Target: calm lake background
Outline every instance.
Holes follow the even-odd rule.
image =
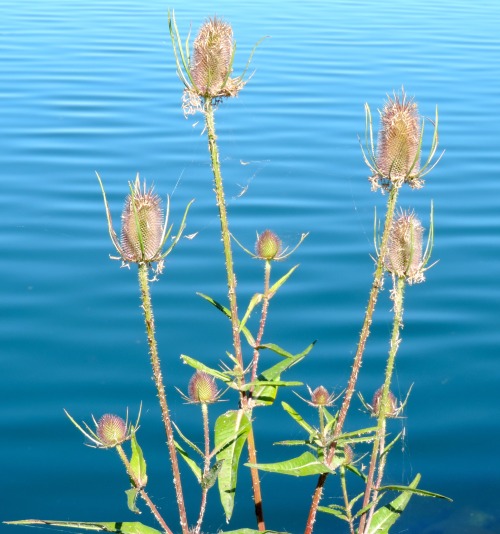
[[[435,267],[427,273],[427,282],[407,289],[405,324],[393,390],[402,398],[414,383],[405,418],[391,423],[393,433],[405,430],[404,442],[394,452],[386,478],[392,483],[406,483],[422,472],[421,487],[450,496],[454,503],[415,497],[392,532],[435,534],[499,534],[500,350],[500,3],[496,1],[387,1],[191,2],[82,0],[0,0],[0,166],[0,251],[0,455],[1,461],[0,520],[39,518],[70,520],[140,520],[155,526],[146,511],[139,519],[126,508],[127,479],[115,454],[84,447],[82,437],[62,413],[65,407],[78,421],[110,412],[135,414],[143,401],[140,440],[149,465],[150,493],[167,516],[175,504],[139,305],[136,268],[122,269],[113,260],[96,170],[104,180],[117,226],[127,186],[138,170],[162,196],[172,195],[172,220],[177,223],[188,200],[196,198],[186,229],[197,237],[180,242],[153,291],[159,342],[174,416],[187,435],[201,440],[199,409],[185,405],[172,387],[185,389],[192,370],[179,362],[184,352],[215,367],[231,344],[228,323],[195,293],[199,291],[225,301],[225,275],[202,116],[184,118],[181,109],[182,86],[176,76],[167,23],[167,8],[174,7],[183,36],[214,13],[232,23],[237,44],[236,73],[241,71],[256,40],[268,35],[253,57],[255,73],[238,98],[220,106],[216,117],[233,234],[250,249],[258,232],[271,227],[292,247],[306,230],[311,234],[291,259],[274,267],[276,278],[297,262],[301,266],[273,301],[266,339],[298,353],[313,340],[319,340],[309,358],[286,377],[341,391],[348,376],[371,283],[374,207],[382,214],[387,197],[371,192],[356,136],[364,133],[364,103],[368,102],[375,116],[388,94],[403,87],[418,101],[421,114],[431,118],[439,105],[440,147],[447,151],[421,191],[403,191],[400,206],[415,209],[427,227],[431,200],[435,207]],[[262,476],[269,528],[296,533],[303,531],[315,478]],[[368,399],[381,383],[390,329],[389,283],[379,301],[358,388]],[[255,413],[259,460],[269,463],[292,455],[272,442],[305,436],[277,405]],[[242,471],[234,519],[226,528],[215,489],[210,495],[205,532],[253,526],[248,473]],[[242,307],[261,286],[261,265],[238,249],[234,251]],[[344,532],[337,520],[321,514],[315,533]],[[193,478],[186,472],[189,511],[193,516],[199,499]],[[348,428],[371,423],[355,399]],[[328,481],[325,504],[340,502],[337,480]],[[281,397],[312,417],[314,413],[289,391]],[[211,419],[231,405],[216,405]],[[1,531],[17,533],[15,527],[0,526]]]

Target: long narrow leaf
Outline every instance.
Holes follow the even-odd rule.
[[[6,524],[17,525],[40,525],[70,528],[84,530],[88,530],[104,532],[112,532],[120,534],[162,534],[162,532],[139,522],[87,522],[69,521],[47,520],[29,519],[27,520],[13,521],[5,522]]]
[[[280,462],[263,464],[244,464],[249,467],[258,469],[263,471],[300,477],[334,472],[321,462],[310,452],[306,452],[298,457],[288,460]]]

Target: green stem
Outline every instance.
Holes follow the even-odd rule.
[[[138,268],[140,289],[148,342],[154,382],[156,387],[160,405],[162,417],[166,432],[167,442],[174,478],[174,485],[179,513],[180,524],[183,534],[189,534],[187,518],[176,449],[174,441],[174,436],[162,375],[155,334],[154,318],[150,294],[148,276],[148,265],[145,263],[139,263]]]
[[[401,341],[400,334],[403,324],[403,303],[405,283],[405,277],[399,277],[394,282],[393,296],[394,306],[394,318],[390,346],[381,398],[379,402],[379,409],[376,435],[373,445],[369,471],[366,484],[363,504],[363,508],[376,501],[378,496],[378,489],[381,485],[386,463],[386,454],[384,454],[385,442],[387,412],[392,409],[388,404],[389,395],[396,355]],[[368,515],[364,514],[361,518],[358,532],[361,534],[369,531],[370,524],[376,507],[373,504]],[[373,481],[378,462],[378,471],[377,480],[374,487],[373,482]]]
[[[379,292],[383,284],[384,266],[384,258],[386,254],[390,230],[391,230],[399,188],[393,186],[389,193],[383,234],[373,281],[357,348],[348,384],[335,428],[334,438],[338,436],[342,433],[343,427],[355,388],[362,363],[363,356],[369,334],[375,308]],[[327,477],[326,473],[319,476],[313,497],[305,530],[305,534],[312,534],[318,506],[321,500],[323,489]],[[328,460],[331,460],[335,454],[336,442],[333,442],[329,455]]]
[[[355,534],[351,508],[349,501],[347,489],[346,476],[345,477],[346,472],[345,468],[342,464],[340,467],[340,475],[341,485],[344,502],[346,512],[346,516],[349,524],[350,534]]]
[[[233,343],[236,360],[240,369],[242,386],[245,382],[244,366],[241,343],[236,292],[236,278],[233,264],[231,242],[222,176],[220,170],[219,153],[215,128],[214,109],[212,100],[207,98],[204,102],[204,112],[212,169],[214,177],[214,184],[217,204],[221,226],[221,231],[226,267],[228,291],[228,295],[230,306]],[[254,496],[255,510],[259,530],[265,530],[259,475],[257,469],[251,468],[252,487]],[[250,463],[256,464],[257,460],[253,430],[252,426],[247,439]],[[248,397],[242,393],[240,399],[243,408],[251,412],[248,406]]]
[[[117,445],[116,448],[117,452],[125,467],[127,473],[142,499],[143,499],[166,534],[170,534],[174,534],[173,533],[166,523],[156,507],[144,489],[134,474],[129,461],[121,445]]]
[[[205,402],[201,404],[203,422],[204,438],[205,449],[204,454],[204,462],[203,477],[206,477],[210,469],[210,440],[209,427],[208,406]],[[199,517],[196,526],[194,530],[194,534],[199,534],[201,530],[201,527],[206,509],[208,488],[202,483],[202,493]]]
[[[261,315],[258,334],[255,341],[255,346],[257,347],[261,345],[268,313],[269,303],[269,292],[271,268],[271,262],[268,260],[265,261],[264,278],[264,288]],[[252,382],[257,379],[258,365],[260,351],[256,348],[254,348],[251,379]],[[251,391],[253,392],[253,387]]]

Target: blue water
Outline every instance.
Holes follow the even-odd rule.
[[[141,442],[149,466],[151,495],[168,517],[175,504],[148,359],[135,273],[108,259],[111,249],[95,169],[102,175],[117,224],[128,182],[139,171],[163,197],[172,194],[172,218],[178,222],[186,202],[195,197],[186,232],[198,234],[178,247],[153,291],[159,342],[174,416],[191,439],[200,441],[200,415],[196,407],[184,405],[172,387],[185,388],[192,371],[179,362],[181,352],[215,365],[232,344],[226,320],[195,295],[197,290],[225,300],[225,276],[202,117],[183,118],[180,81],[176,77],[167,24],[167,8],[174,7],[184,36],[192,23],[194,33],[207,16],[216,14],[231,22],[238,45],[235,70],[242,69],[255,41],[269,34],[254,56],[255,73],[238,98],[217,110],[218,133],[233,233],[250,248],[257,232],[272,227],[292,247],[306,230],[310,235],[291,260],[275,266],[276,277],[297,262],[300,268],[272,303],[266,339],[297,353],[317,338],[310,360],[287,376],[341,391],[348,375],[371,283],[374,205],[382,214],[386,198],[370,190],[356,135],[364,132],[364,103],[368,101],[375,115],[388,93],[403,87],[418,101],[421,114],[431,117],[439,105],[441,147],[447,151],[422,190],[402,193],[401,206],[415,209],[426,223],[432,199],[435,207],[435,265],[424,284],[408,288],[402,346],[398,358],[394,390],[401,397],[414,384],[405,419],[394,422],[393,433],[405,429],[403,444],[394,452],[386,479],[403,484],[421,471],[423,488],[451,496],[455,503],[415,498],[392,532],[435,534],[499,533],[498,493],[500,489],[498,384],[500,380],[500,186],[498,141],[500,137],[500,4],[496,1],[372,1],[200,2],[172,5],[159,1],[1,0],[0,5],[0,190],[0,361],[2,381],[0,401],[1,519],[42,518],[69,520],[138,520],[126,507],[127,478],[114,454],[83,447],[81,438],[62,413],[65,407],[78,421],[106,412],[135,413],[142,400]],[[262,483],[269,528],[303,531],[314,480],[264,476]],[[380,385],[388,343],[391,304],[387,289],[381,296],[358,387],[367,398]],[[272,445],[275,440],[305,437],[277,407],[255,413],[259,460],[273,461],[290,453]],[[253,525],[247,473],[242,471],[234,521],[226,528],[215,490],[210,496],[205,532]],[[236,249],[235,256],[241,304],[261,288],[260,266]],[[319,516],[315,533],[342,532],[343,525],[327,516]],[[193,477],[186,472],[189,513],[194,516],[198,500]],[[368,421],[355,402],[348,425],[351,430]],[[328,481],[325,504],[340,502],[337,480]],[[282,396],[298,408],[301,401],[289,393]],[[215,406],[211,419],[230,406]],[[139,519],[155,525],[146,512]]]

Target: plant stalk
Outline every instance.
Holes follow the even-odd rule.
[[[384,384],[380,401],[376,436],[373,445],[369,471],[365,488],[363,504],[363,508],[376,501],[378,494],[378,489],[381,485],[385,468],[387,455],[384,454],[385,442],[387,412],[387,405],[396,356],[401,341],[400,334],[403,324],[403,304],[405,281],[404,277],[399,277],[394,283],[393,297],[394,303],[394,318],[388,359],[386,367]],[[370,524],[376,507],[372,506],[368,514],[365,514],[361,517],[358,532],[362,534],[369,531]],[[376,468],[378,462],[378,469],[377,480],[374,487],[373,482]]]
[[[208,406],[205,402],[201,404],[203,422],[204,438],[204,443],[205,447],[204,454],[204,463],[203,476],[206,477],[210,469],[210,438],[209,429]],[[202,484],[202,493],[199,517],[193,534],[199,534],[201,530],[201,527],[206,509],[208,488]]]
[[[171,462],[174,479],[174,485],[179,513],[179,518],[182,531],[183,534],[189,534],[189,531],[186,512],[176,448],[175,447],[173,431],[162,375],[155,334],[154,316],[151,301],[148,277],[148,265],[145,263],[139,263],[138,267],[139,277],[139,282],[146,329],[154,380],[160,405],[162,417],[166,433],[168,450]]]
[[[244,371],[244,366],[241,343],[236,292],[236,280],[232,255],[231,242],[222,176],[220,169],[219,153],[215,128],[214,109],[212,100],[208,98],[204,102],[204,112],[212,170],[213,171],[216,200],[219,214],[227,277],[228,293],[230,308],[233,342],[235,357],[241,372],[241,382],[245,384]],[[251,468],[252,487],[254,496],[255,510],[259,530],[265,530],[259,475],[257,469]],[[249,461],[253,464],[257,463],[254,435],[251,426],[247,441],[249,456]],[[248,411],[248,398],[243,392],[240,396],[242,407]]]
[[[380,250],[378,255],[377,264],[361,331],[349,381],[339,413],[335,428],[334,437],[339,436],[342,432],[343,427],[355,388],[362,363],[363,356],[369,334],[375,308],[379,292],[383,284],[384,266],[384,258],[386,254],[390,231],[392,226],[399,189],[398,187],[393,186],[389,193],[386,212],[384,228]],[[317,511],[323,492],[323,488],[328,474],[321,474],[318,479],[308,517],[305,530],[305,534],[312,534]],[[329,453],[328,460],[329,462],[335,453],[336,444],[334,441]]]
[[[166,534],[173,534],[172,530],[168,526],[161,515],[156,507],[146,492],[141,486],[139,482],[135,476],[131,468],[130,463],[121,445],[117,445],[116,448],[117,452],[125,467],[126,471],[132,482],[134,486],[138,491],[140,496],[145,502],[160,525],[163,529]]]

